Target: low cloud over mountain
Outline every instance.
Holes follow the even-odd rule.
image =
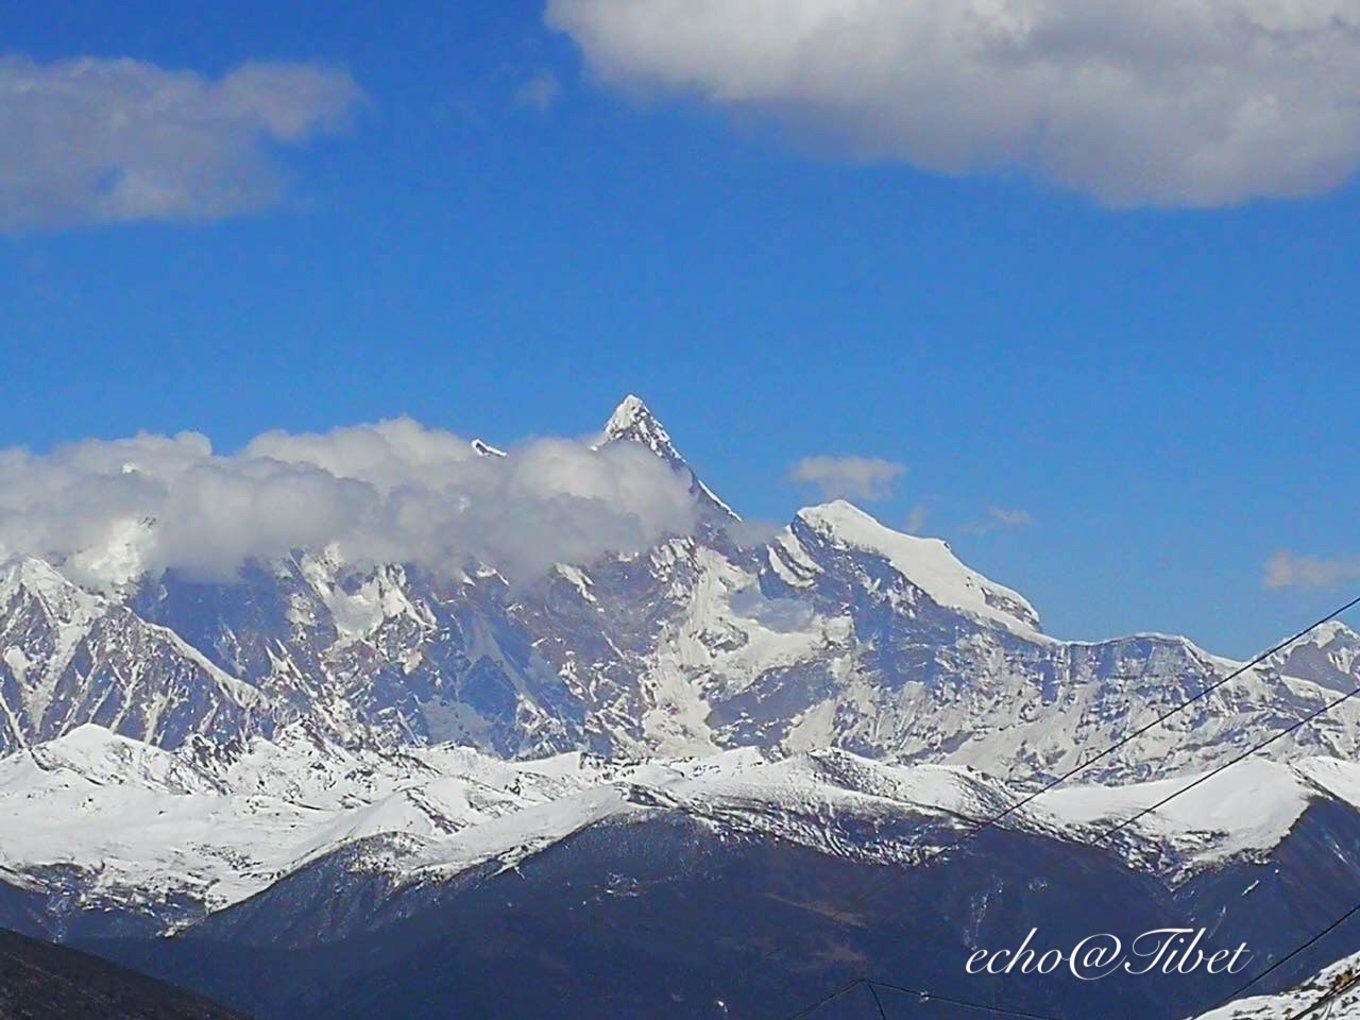
[[[698,513],[687,479],[637,443],[613,443],[597,449],[574,440],[542,439],[519,446],[504,456],[482,453],[461,437],[404,418],[314,435],[264,433],[237,454],[216,454],[206,438],[196,433],[77,443],[40,456],[20,450],[0,451],[0,551],[33,555],[58,562],[73,579],[99,588],[173,567],[203,578],[228,579],[246,560],[281,555],[294,548],[335,548],[348,562],[409,562],[440,570],[487,563],[509,576],[540,572],[558,561],[587,562],[606,551],[629,552],[649,547],[664,535],[689,533]]]

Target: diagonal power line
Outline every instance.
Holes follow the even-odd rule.
[[[1001,811],[975,822],[973,826],[933,851],[913,867],[923,867],[947,852],[960,846],[1012,815],[1017,811],[1104,759],[1267,660],[1360,604],[1359,595],[1254,658],[1126,735],[1096,754],[1056,777]],[[1296,730],[1360,693],[1357,688],[1315,710],[1306,716],[1152,805],[1096,836],[1091,843],[1103,840],[1218,774],[1271,743]],[[960,1002],[954,1004],[967,1008],[991,1010],[995,1015],[1008,1015],[992,1007]],[[873,882],[855,901],[860,902],[875,890],[880,882]],[[1010,1013],[1016,1016],[1039,1016],[1035,1014]],[[929,995],[899,988],[909,994]],[[876,982],[880,987],[894,988],[886,983]],[[940,996],[930,996],[938,1001],[946,1001]],[[1321,933],[1308,944],[1321,938]]]
[[[1171,801],[1213,778],[1229,768],[1273,743],[1294,732],[1352,698],[1360,694],[1360,686],[1314,710],[1285,728],[1258,742],[1231,759],[1219,765],[1161,799],[1137,812],[1096,836],[1091,842],[1099,842],[1120,831],[1127,828],[1140,819],[1164,806]]]
[[[1295,731],[1345,701],[1360,694],[1359,686],[1248,749],[1232,759],[1128,818],[1096,835],[1090,842],[1098,843],[1220,773],[1291,732]],[[1344,914],[1211,1007],[1211,1011],[1239,999],[1249,989],[1321,940],[1360,912],[1359,903]],[[865,980],[872,992],[875,986],[920,997],[924,1001],[934,1001],[967,1009],[989,1012],[993,1015],[1032,1018],[1036,1020],[1056,1020],[1047,1015],[1007,1009],[908,988],[881,981]],[[1360,982],[1359,975],[1340,988],[1331,990],[1305,1011],[1294,1015],[1288,1020],[1296,1020],[1309,1015]]]
[[[859,978],[793,1016],[788,1020],[804,1020],[814,1015],[823,1008],[859,987],[864,986],[870,994],[880,1020],[886,1020],[887,1015],[879,991],[889,991],[914,998],[922,1003],[935,1004],[960,1009],[1022,1020],[1063,1020],[1056,1016],[996,1006],[958,997],[933,994],[922,990],[882,981]]]
[[[1202,690],[1159,715],[1149,722],[1137,728],[1096,754],[1056,777],[999,812],[980,821],[953,840],[938,848],[915,866],[923,866],[950,850],[954,849],[1014,814],[1018,810],[1071,779],[1098,762],[1103,760],[1229,683],[1310,634],[1318,628],[1360,605],[1360,595],[1338,608],[1219,679],[1205,686]]]
[[[841,987],[835,991],[810,1005],[788,1018],[788,1020],[803,1020],[812,1016],[824,1007],[848,994],[862,985],[868,984],[866,979],[861,977]]]
[[[1360,981],[1360,975],[1353,977],[1340,986],[1329,991],[1318,1000],[1300,1012],[1293,1014],[1286,1020],[1299,1020],[1315,1014],[1322,1008],[1354,988]]]
[[[977,1002],[961,998],[939,995],[916,989],[877,980],[865,982],[872,988],[883,989],[915,997],[923,1003],[935,1003],[969,1011],[988,1013],[995,1016],[1015,1018],[1022,1020],[1062,1020],[1052,1015],[1006,1008]]]
[[[1244,983],[1236,988],[1209,1008],[1209,1012],[1220,1009],[1242,998],[1247,991],[1316,944],[1352,918],[1360,913],[1359,902],[1326,926]],[[1352,988],[1355,984],[1360,983],[1360,974],[1342,986],[1329,990],[1317,1001],[1302,1012],[1291,1015],[1290,1020],[1295,1020],[1312,1014],[1321,1007]]]
[[[886,1013],[874,982],[866,980],[865,985],[869,992],[872,998],[878,1014],[879,1020],[887,1020]]]

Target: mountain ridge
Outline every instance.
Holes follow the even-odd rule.
[[[638,398],[626,400],[593,448],[608,453],[618,443],[661,459],[692,499],[694,527],[636,550],[510,577],[489,563],[350,563],[334,546],[247,561],[230,582],[173,570],[123,579],[109,590],[83,589],[60,565],[29,556],[0,567],[0,808],[17,823],[0,836],[0,922],[61,941],[106,943],[111,953],[227,1000],[290,1017],[301,1003],[330,1015],[351,1003],[349,990],[320,1000],[304,974],[270,995],[252,968],[278,960],[250,940],[271,937],[299,949],[314,978],[337,989],[354,977],[353,1003],[382,998],[372,980],[407,979],[409,961],[387,958],[384,943],[394,931],[415,932],[430,952],[451,953],[444,925],[469,904],[508,948],[549,955],[496,912],[517,898],[516,875],[558,876],[531,892],[542,930],[570,930],[579,909],[612,923],[648,925],[653,894],[657,908],[722,910],[723,892],[705,891],[706,869],[741,880],[747,907],[728,917],[720,945],[750,953],[776,936],[743,914],[774,908],[813,925],[816,964],[772,977],[762,991],[785,996],[839,977],[848,954],[881,954],[911,974],[896,943],[929,933],[962,951],[988,931],[1005,934],[1048,902],[1083,924],[1103,885],[1147,922],[1194,915],[1217,930],[1249,931],[1277,952],[1330,909],[1316,887],[1360,877],[1360,709],[1349,702],[1199,786],[1199,779],[1283,725],[1360,683],[1360,635],[1336,622],[1245,670],[1177,635],[1142,634],[1088,642],[1059,640],[1024,596],[960,562],[945,541],[901,534],[842,500],[800,509],[783,529],[748,541],[738,516],[708,489]],[[715,1002],[750,1001],[727,957],[705,957],[681,932],[657,935],[660,958],[680,944],[725,990],[685,986],[688,1007],[676,1015],[714,1015]],[[927,912],[925,919],[839,905],[888,874]],[[1007,809],[1174,707],[1192,704],[1101,758],[1062,788]],[[635,1015],[656,1015],[657,960],[640,960]],[[478,458],[478,470],[514,469],[515,452],[477,441],[457,455]],[[980,846],[950,847],[982,820],[1005,813]],[[1090,1005],[1092,994],[1054,988],[1031,1003]],[[459,957],[473,1002],[487,1005],[476,959]],[[1170,988],[1132,993],[1142,1009],[1177,1001]],[[1076,869],[1075,886],[1026,867]],[[329,948],[359,969],[336,973]],[[778,875],[803,876],[813,887],[785,886]],[[950,971],[920,972],[952,989]]]
[[[640,444],[690,481],[695,502],[709,514],[693,535],[668,537],[646,553],[557,566],[535,582],[512,584],[490,567],[443,574],[410,564],[348,565],[330,550],[300,550],[276,561],[247,563],[232,583],[202,581],[170,570],[109,595],[84,591],[53,565],[30,557],[12,562],[0,580],[0,752],[47,740],[87,721],[174,749],[197,735],[236,742],[301,720],[340,744],[391,748],[458,740],[508,758],[582,749],[609,755],[683,754],[746,746],[792,751],[830,745],[889,760],[983,765],[1036,779],[1070,764],[1078,747],[1135,728],[1169,698],[1190,697],[1233,667],[1181,638],[1146,634],[1094,643],[1062,641],[1043,633],[1037,612],[1020,594],[969,569],[939,540],[898,534],[844,500],[802,509],[774,537],[743,547],[726,536],[734,517],[712,505],[667,432],[642,401],[630,396],[612,415],[598,442]],[[1153,761],[1170,770],[1202,768],[1272,717],[1301,714],[1360,672],[1360,636],[1338,626],[1249,672],[1188,714],[1186,731],[1151,735],[1098,772],[1112,779],[1150,778]],[[1339,728],[1324,721],[1281,742],[1279,753],[1353,754],[1359,712],[1342,705]]]

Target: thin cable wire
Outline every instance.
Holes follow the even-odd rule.
[[[1043,1014],[1000,1007],[960,998],[934,994],[921,990],[876,980],[867,980],[870,986],[892,991],[905,995],[912,996],[924,1001],[1006,1017],[1019,1018],[1023,1020],[1062,1020],[1052,1014]]]
[[[1053,779],[1000,812],[984,819],[958,837],[931,853],[915,866],[920,867],[930,863],[945,852],[954,849],[1005,819],[1023,807],[1145,734],[1291,645],[1360,604],[1360,595],[1259,655],[1249,662],[1205,687],[1201,691],[1131,732],[1102,751]]]
[[[873,982],[866,980],[865,984],[874,1002],[880,1020],[887,1020],[887,1016],[877,990]]]
[[[988,1013],[998,1016],[1017,1018],[1024,1020],[1063,1020],[1056,1016],[1011,1009],[960,998],[936,994],[887,982],[877,981],[861,977],[845,985],[791,1017],[787,1020],[804,1020],[823,1008],[862,985],[869,990],[881,1020],[886,1020],[886,1011],[877,990],[887,990],[914,997],[922,1001]]]
[[[1250,989],[1290,961],[1307,950],[1360,912],[1360,903],[1357,904],[1326,927],[1242,985],[1235,989],[1209,1010],[1221,1008],[1242,997]]]
[[[1313,632],[1318,628],[1360,605],[1360,595],[1258,655],[1253,659],[1147,723],[1137,728],[1097,754],[1058,776],[1001,811],[982,820],[914,865],[922,867],[994,826],[1026,805],[1165,722],[1174,716]],[[1263,747],[1298,729],[1337,705],[1360,693],[1360,688],[1356,688],[1229,761],[1134,816],[1096,837],[1095,842],[1102,840],[1217,774]],[[925,995],[929,993],[908,990],[878,981],[879,986],[912,994]],[[960,1002],[954,1004],[970,1008],[991,1008]],[[1009,1014],[1033,1017],[1037,1014]],[[807,1015],[803,1012],[788,1020]],[[856,902],[864,898],[862,893]]]
[[[1312,712],[1207,773],[1094,837],[1090,843],[1099,843],[1192,789],[1198,786],[1272,743],[1295,731],[1344,702],[1360,694],[1360,686]],[[1246,991],[1324,938],[1354,916],[1360,913],[1359,903],[1248,981],[1234,990],[1209,1010],[1220,1008],[1242,997]]]
[[[834,1001],[849,993],[859,986],[867,983],[865,978],[860,977],[838,989],[797,1013],[790,1016],[787,1020],[803,1020]]]
[[[1360,686],[1327,703],[1264,740],[1260,741],[1227,762],[1223,763],[1191,782],[1102,832],[1090,840],[1091,844],[1100,843],[1114,834],[1127,828],[1135,822],[1278,740],[1297,730],[1346,701],[1360,694]],[[1360,904],[1357,905],[1249,981],[1234,991],[1212,1008],[1217,1009],[1241,997],[1242,993],[1329,934],[1360,911]]]
[[[1331,990],[1320,999],[1301,1012],[1292,1015],[1286,1020],[1302,1020],[1336,999],[1345,994],[1360,983],[1360,975],[1356,975],[1339,988]]]
[[[1259,742],[1228,761],[1223,763],[1158,801],[1144,808],[1093,838],[1090,842],[1097,843],[1126,828],[1142,818],[1219,774],[1265,747],[1299,729],[1348,700],[1360,694],[1360,686],[1332,701],[1327,703],[1264,740]]]

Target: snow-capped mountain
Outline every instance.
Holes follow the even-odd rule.
[[[702,507],[718,520],[728,519],[739,520],[739,516],[709,488],[690,467],[674,444],[665,427],[657,420],[639,397],[629,394],[618,406],[610,417],[594,444],[595,448],[621,442],[639,445],[650,451],[677,472],[689,476],[691,492]]]
[[[676,812],[729,835],[781,840],[829,855],[908,865],[931,856],[969,826],[1014,802],[1018,791],[974,769],[930,765],[897,767],[829,748],[781,757],[748,748],[700,758],[621,763],[575,752],[534,761],[507,761],[448,744],[393,752],[350,750],[320,740],[294,724],[272,741],[257,737],[231,748],[196,738],[173,753],[87,724],[57,739],[0,760],[0,807],[11,824],[0,846],[0,864],[10,879],[53,898],[52,929],[60,931],[66,916],[94,908],[139,912],[166,930],[245,900],[315,861],[379,836],[401,836],[401,842],[353,866],[407,884],[445,880],[491,861],[505,869],[598,822],[628,823],[663,811]],[[1133,823],[1110,848],[1131,864],[1176,884],[1229,861],[1258,860],[1285,841],[1306,811],[1321,803],[1360,813],[1360,764],[1311,757],[1287,765],[1252,758]],[[1121,787],[1077,786],[1051,791],[1007,818],[1006,829],[1086,843],[1197,776]],[[874,839],[860,842],[852,834],[857,821],[873,825]]]
[[[581,749],[608,756],[698,754],[745,746],[791,751],[833,746],[889,761],[973,764],[1024,782],[1074,764],[1082,747],[1106,743],[1234,666],[1178,638],[1144,635],[1095,643],[1064,642],[1044,635],[1037,613],[1020,595],[967,569],[943,542],[898,534],[844,501],[804,509],[770,541],[742,547],[724,527],[736,517],[698,478],[642,402],[630,396],[611,417],[596,444],[638,443],[687,476],[704,514],[696,534],[665,539],[647,553],[558,566],[534,584],[512,584],[492,568],[438,572],[408,564],[352,567],[324,548],[246,565],[235,583],[206,583],[174,572],[140,577],[102,595],[80,589],[55,566],[29,558],[12,561],[0,576],[0,751],[55,737],[89,721],[171,750],[197,734],[221,740],[266,736],[295,720],[348,747],[389,748],[457,740],[501,757],[530,757]],[[1336,626],[1227,687],[1099,766],[1105,779],[1141,778],[1211,764],[1276,720],[1308,712],[1360,670],[1355,633]],[[1360,709],[1349,705],[1276,746],[1277,755],[1354,753]]]
[[[88,721],[165,746],[177,746],[194,733],[221,740],[268,726],[272,708],[263,692],[222,670],[169,629],[146,621],[130,608],[77,588],[48,563],[21,557],[0,568],[0,719],[5,725],[0,747],[10,750],[62,734]]]
[[[1084,643],[1049,636],[1026,598],[964,566],[945,542],[898,533],[844,500],[806,508],[761,541],[702,481],[643,402],[628,397],[589,446],[597,452],[628,443],[661,458],[690,494],[696,525],[642,550],[555,565],[541,577],[510,579],[488,564],[355,563],[331,546],[246,563],[232,582],[138,569],[134,547],[157,522],[138,521],[113,585],[81,587],[70,563],[15,556],[0,567],[0,861],[0,925],[68,941],[119,938],[99,950],[261,1015],[370,1015],[380,989],[417,980],[417,954],[438,953],[458,980],[391,1015],[446,1013],[451,994],[477,1015],[537,1016],[591,999],[559,978],[638,949],[633,927],[667,916],[609,1015],[655,1016],[666,1001],[676,1016],[760,1016],[761,994],[794,1008],[871,962],[963,994],[945,949],[923,961],[901,948],[922,941],[963,952],[1040,917],[1076,934],[1108,903],[1133,925],[1197,920],[1223,938],[1252,938],[1270,959],[1330,918],[1333,888],[1360,884],[1360,706],[1348,703],[1199,786],[1196,778],[1360,682],[1360,634],[1333,623],[1245,673],[961,848],[935,853],[1024,794],[1239,667],[1178,637],[1148,634]],[[1228,989],[1210,981],[1120,987],[1129,1017],[1182,1016]],[[1096,992],[1037,983],[1025,1004],[1088,1016]],[[787,930],[803,938],[801,962],[753,979]],[[270,992],[255,972],[285,945],[299,969]],[[529,982],[503,972],[478,946],[537,960]],[[539,937],[505,925],[505,903],[530,903]],[[517,456],[478,439],[470,455],[492,470]],[[1183,787],[1188,792],[1106,840],[1103,833]],[[496,1005],[504,983],[524,985],[517,1013]],[[477,938],[449,943],[448,925],[478,922]],[[676,952],[703,978],[670,981]],[[694,938],[720,919],[725,933],[711,949]],[[898,898],[879,903],[872,893],[887,876]],[[600,942],[577,937],[587,915]]]
[[[765,980],[750,983],[741,968],[765,959],[770,933],[745,929],[747,912],[710,916],[693,931],[663,903],[693,884],[728,890],[734,860],[763,859],[761,883],[785,876],[759,895],[798,903],[799,938],[849,940],[861,954],[920,937],[921,916],[893,904],[925,904],[939,944],[925,979],[947,991],[951,959],[1008,936],[1025,917],[1060,932],[1100,921],[1136,931],[1159,924],[1203,923],[1219,942],[1248,938],[1265,959],[1284,952],[1336,909],[1330,889],[1360,881],[1360,765],[1320,757],[1283,764],[1252,758],[1138,820],[1107,846],[1100,834],[1198,777],[1120,787],[1078,786],[1044,794],[971,847],[950,846],[973,822],[1013,803],[1017,790],[974,769],[891,765],[830,748],[785,756],[746,748],[700,758],[620,762],[575,752],[535,761],[505,760],[446,744],[398,752],[340,748],[295,725],[230,747],[195,738],[172,752],[89,725],[0,761],[0,809],[8,820],[0,860],[0,924],[99,950],[254,1013],[292,1016],[302,988],[355,981],[354,996],[371,994],[370,979],[338,962],[375,939],[430,918],[434,930],[412,938],[407,967],[428,953],[450,961],[477,942],[437,949],[433,918],[493,910],[527,880],[550,897],[542,923],[572,926],[571,888],[590,888],[594,910],[623,911],[629,925],[666,917],[676,930],[654,936],[662,953],[671,939],[715,939],[699,968],[721,986],[721,1001],[747,1004],[736,1016],[782,1015],[754,1009]],[[303,971],[271,964],[271,993],[251,992],[230,967],[205,974],[186,959],[265,950],[309,957]],[[1130,1016],[1171,1016],[1175,1003],[1214,1001],[1228,986],[1199,980],[1130,989]],[[788,1006],[839,976],[858,957],[833,955],[790,976]],[[1026,1003],[1091,1003],[1089,989],[1048,989]],[[877,965],[907,974],[921,963],[897,950]],[[616,1015],[658,1015],[645,996]],[[420,1015],[430,1002],[419,998],[391,1015]],[[355,1015],[330,1003],[311,1015]],[[722,1015],[698,1004],[675,1015]],[[885,878],[908,883],[891,895],[880,887]],[[490,994],[492,977],[482,976],[474,995]],[[829,928],[809,935],[811,916]]]

